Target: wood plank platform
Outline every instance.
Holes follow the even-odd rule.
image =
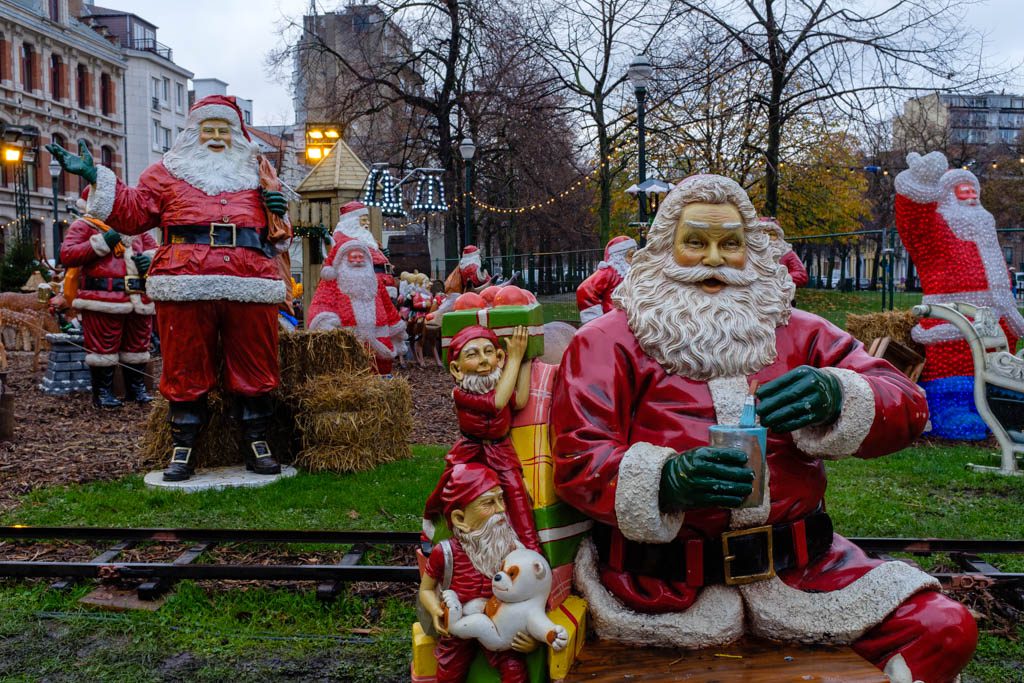
[[[882,672],[847,648],[801,646],[760,640],[747,639],[726,647],[697,651],[634,647],[591,640],[584,647],[565,683],[604,683],[635,682],[656,683],[683,681],[690,683],[785,683],[793,682],[834,683],[886,683],[889,679]]]

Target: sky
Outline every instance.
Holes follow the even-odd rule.
[[[254,118],[257,125],[280,125],[295,120],[285,73],[282,78],[269,74],[265,64],[268,53],[283,42],[278,33],[288,18],[297,19],[309,8],[309,0],[159,0],[97,0],[97,5],[133,13],[158,26],[157,40],[173,49],[176,63],[194,72],[196,78],[213,77],[229,83],[228,93],[253,100]],[[1024,24],[1024,0],[988,0],[979,6],[970,8],[967,22],[986,35],[986,56],[992,64],[1024,62],[1024,43],[1020,36],[1020,29]],[[348,3],[344,0],[320,0],[320,8],[333,9]],[[1007,83],[1007,90],[1020,90],[1023,84]],[[887,0],[869,0],[870,4],[885,5]]]

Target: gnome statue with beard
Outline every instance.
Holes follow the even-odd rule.
[[[794,287],[742,186],[719,175],[698,175],[682,181],[665,197],[651,227],[647,246],[636,253],[628,274],[613,296],[615,309],[579,329],[565,352],[552,392],[550,431],[556,495],[594,520],[592,537],[580,545],[573,574],[600,638],[636,645],[691,648],[718,646],[748,634],[780,641],[845,644],[899,682],[949,683],[972,657],[978,627],[967,609],[942,595],[934,578],[904,563],[875,560],[834,532],[825,508],[826,470],[822,460],[877,457],[907,447],[922,431],[928,415],[923,391],[887,362],[870,356],[855,338],[817,316],[791,308]],[[739,424],[749,385],[756,380],[759,419],[767,431],[763,503],[746,507],[754,476],[744,450],[708,444],[711,426]]]
[[[360,240],[348,238],[336,243],[329,254],[308,312],[308,327],[309,331],[339,329],[348,329],[374,353],[377,373],[384,375],[390,374],[396,354],[405,352],[405,326],[384,287],[374,273],[370,249]]]
[[[207,416],[206,397],[218,384],[238,398],[244,440],[243,455],[247,468],[258,474],[274,475],[281,471],[265,440],[273,408],[270,394],[279,384],[278,333],[278,306],[285,301],[286,289],[277,257],[292,241],[285,194],[271,187],[281,187],[270,165],[260,158],[234,97],[215,95],[201,99],[190,109],[185,126],[161,160],[142,171],[137,188],[125,185],[110,168],[96,165],[83,140],[77,156],[52,143],[46,147],[66,171],[80,176],[92,185],[87,202],[87,214],[116,228],[103,236],[113,244],[115,234],[138,235],[159,226],[164,235],[148,269],[144,291],[154,303],[164,363],[159,390],[168,399],[172,441],[170,464],[163,476],[167,482],[190,479],[195,467],[192,449]]]
[[[1011,350],[1016,349],[1016,340],[1024,334],[1024,320],[1018,311],[1004,255],[998,241],[993,217],[980,203],[980,185],[975,175],[967,170],[949,169],[946,157],[939,151],[922,156],[913,152],[907,156],[908,169],[901,172],[895,180],[897,194],[895,206],[896,225],[902,240],[919,273],[924,294],[923,304],[960,302],[991,308],[999,318]],[[987,438],[988,430],[976,409],[973,398],[974,367],[968,343],[951,324],[934,319],[922,320],[912,331],[912,339],[925,346],[926,361],[920,382],[926,392],[931,416],[931,435],[953,439],[978,440]]]

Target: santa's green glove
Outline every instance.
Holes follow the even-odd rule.
[[[59,145],[50,143],[45,147],[57,161],[65,171],[82,177],[91,184],[95,184],[97,177],[97,170],[85,140],[79,140],[79,155],[77,156],[69,152]]]
[[[152,261],[151,257],[145,254],[132,255],[132,260],[136,266],[140,276],[145,276],[150,268]]]
[[[741,449],[721,447],[699,447],[679,454],[665,463],[662,470],[660,486],[660,503],[662,510],[670,512],[709,507],[735,508],[752,492],[753,471],[747,466],[747,456]]]
[[[801,366],[759,388],[756,393],[759,400],[757,411],[762,425],[777,433],[789,432],[805,427],[831,425],[839,418],[844,400],[840,381],[833,375],[809,366]]]
[[[119,243],[122,241],[122,235],[116,231],[112,229],[102,233],[102,239],[111,250]]]
[[[270,212],[282,217],[288,212],[288,201],[282,192],[271,190],[263,190],[262,192],[265,204]]]

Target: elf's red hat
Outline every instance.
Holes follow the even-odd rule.
[[[448,349],[448,356],[449,360],[454,361],[458,359],[461,352],[466,343],[475,339],[484,338],[489,339],[497,348],[499,344],[497,335],[491,330],[485,327],[477,325],[472,325],[461,330],[453,337]]]
[[[463,509],[483,494],[500,485],[497,474],[490,468],[478,463],[456,464],[452,469],[449,477],[444,486],[441,496],[445,518],[449,519],[452,512],[457,509]]]

